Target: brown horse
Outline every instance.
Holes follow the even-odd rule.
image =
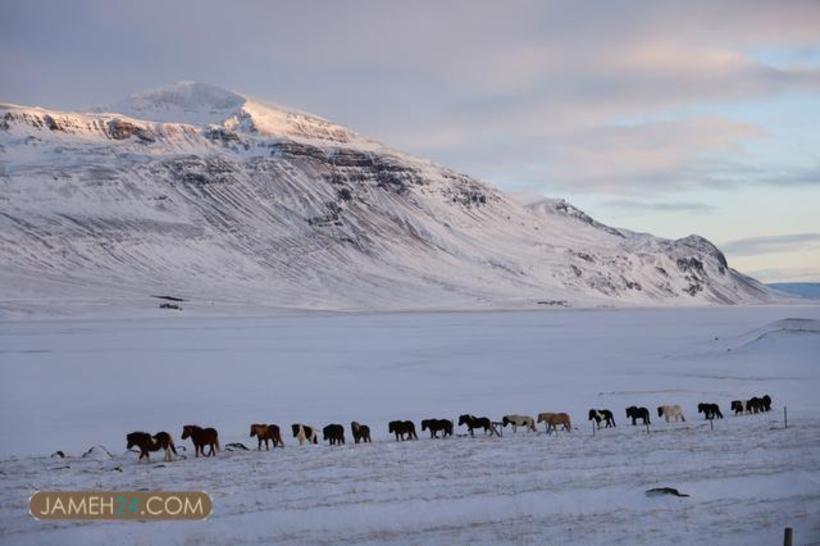
[[[139,447],[140,451],[140,455],[138,460],[142,460],[144,456],[149,463],[150,461],[150,452],[162,449],[165,451],[165,461],[172,461],[172,456],[177,454],[171,435],[163,431],[152,436],[144,432],[133,432],[127,435],[127,450],[135,446]]]
[[[367,443],[372,443],[370,435],[370,428],[366,425],[362,425],[354,420],[351,424],[351,430],[354,438],[354,442],[358,445],[360,442]]]
[[[557,432],[557,426],[561,425],[566,432],[571,432],[571,423],[570,416],[565,413],[540,413],[537,418],[537,423],[546,422],[546,433]]]
[[[250,437],[256,436],[258,440],[258,450],[261,450],[263,440],[267,450],[269,450],[269,441],[273,442],[274,447],[284,447],[284,443],[281,436],[280,428],[274,424],[252,424],[250,428]]]
[[[218,432],[213,428],[204,428],[194,425],[184,425],[181,437],[183,440],[190,437],[195,447],[195,456],[199,457],[200,453],[204,456],[215,456],[219,449]],[[208,454],[205,453],[205,446],[209,446],[210,450]]]

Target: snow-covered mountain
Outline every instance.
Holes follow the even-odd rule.
[[[199,83],[185,83],[136,95],[85,114],[0,104],[0,304],[8,310],[32,305],[138,301],[152,294],[171,294],[198,301],[247,306],[311,309],[389,309],[509,307],[684,304],[765,302],[775,298],[764,285],[731,269],[720,250],[700,236],[668,240],[602,225],[563,200],[545,200],[525,207],[493,187],[433,163],[403,154],[324,119],[263,104],[239,94]]]

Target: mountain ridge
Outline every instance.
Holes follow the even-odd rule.
[[[0,277],[5,276],[0,301],[34,301],[40,289],[59,302],[63,285],[94,298],[94,288],[108,284],[127,294],[186,293],[200,299],[299,309],[527,308],[544,301],[561,301],[570,306],[657,305],[771,302],[778,298],[758,282],[731,269],[721,251],[699,235],[669,240],[604,225],[560,198],[522,205],[492,186],[429,161],[409,156],[319,117],[266,105],[230,91],[189,82],[136,95],[114,104],[123,111],[75,113],[0,104],[0,182],[6,195],[0,210]],[[21,290],[20,275],[33,287]]]

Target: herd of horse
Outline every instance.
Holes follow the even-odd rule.
[[[477,430],[482,430],[485,435],[494,433],[496,425],[503,427],[511,426],[514,433],[520,428],[537,433],[536,425],[544,422],[547,434],[557,433],[559,428],[570,433],[572,429],[571,417],[566,413],[543,412],[535,420],[532,416],[513,414],[504,416],[500,422],[493,422],[487,417],[478,417],[468,414],[459,416],[458,426],[466,426],[470,437]],[[139,460],[145,459],[150,462],[150,453],[164,449],[165,460],[170,461],[177,452],[171,435],[164,431],[152,435],[145,432],[134,432],[127,434],[127,449],[140,448]],[[195,456],[215,456],[220,448],[217,429],[210,427],[205,428],[194,425],[184,425],[181,437],[184,440],[190,438],[195,448]],[[284,447],[280,426],[274,424],[251,424],[249,437],[258,439],[258,451],[264,445],[266,450],[270,450],[270,443],[275,447]],[[772,398],[767,394],[761,397],[754,397],[746,401],[736,400],[731,402],[731,409],[736,415],[761,413],[771,411]],[[453,436],[454,422],[448,419],[426,419],[421,421],[421,432],[429,431],[431,439]],[[414,421],[408,420],[395,420],[388,423],[389,434],[395,435],[395,441],[418,440]],[[318,444],[318,435],[315,427],[300,423],[291,425],[292,436],[302,445],[306,443]],[[589,409],[588,418],[596,429],[616,427],[613,413],[608,409]],[[322,439],[332,446],[345,444],[345,427],[334,422],[322,428]],[[668,422],[687,421],[680,405],[663,405],[657,407],[657,416]],[[644,426],[651,424],[650,412],[646,407],[630,406],[624,411],[634,427],[640,419]],[[353,421],[349,426],[355,443],[372,443],[369,426]],[[706,420],[723,419],[718,403],[700,403],[697,410]]]

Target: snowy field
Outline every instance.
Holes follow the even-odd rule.
[[[778,307],[548,312],[285,316],[273,318],[201,318],[181,316],[150,320],[21,321],[0,323],[0,541],[4,544],[221,543],[383,543],[779,544],[785,526],[795,527],[796,545],[820,543],[820,307]],[[301,448],[288,436],[286,448],[267,452],[223,452],[214,460],[186,458],[169,464],[137,464],[135,455],[125,451],[126,432],[169,430],[178,440],[183,423],[218,427],[222,444],[241,442],[252,447],[247,430],[251,422],[345,424],[354,419],[372,426],[374,445]],[[206,490],[214,497],[214,513],[207,522],[97,523],[36,522],[27,515],[28,496],[38,489],[144,489]],[[508,413],[536,414],[544,410],[571,413],[576,430],[555,436],[507,431],[503,438],[464,438],[396,443],[386,435],[390,419],[452,418],[466,412],[498,419]],[[729,400],[771,394],[775,408],[768,414],[735,417],[729,414]],[[586,413],[590,407],[613,409],[618,427],[592,436]],[[645,405],[654,412],[651,433],[625,422],[625,406]],[[698,401],[718,402],[727,417],[711,428],[695,411]],[[663,424],[653,410],[659,404],[682,404],[688,422]],[[691,497],[646,497],[647,488],[671,486]],[[80,454],[96,443],[106,446],[114,457],[79,458]],[[58,448],[70,455],[65,459],[48,458]],[[788,406],[789,428],[783,429],[783,405]]]

